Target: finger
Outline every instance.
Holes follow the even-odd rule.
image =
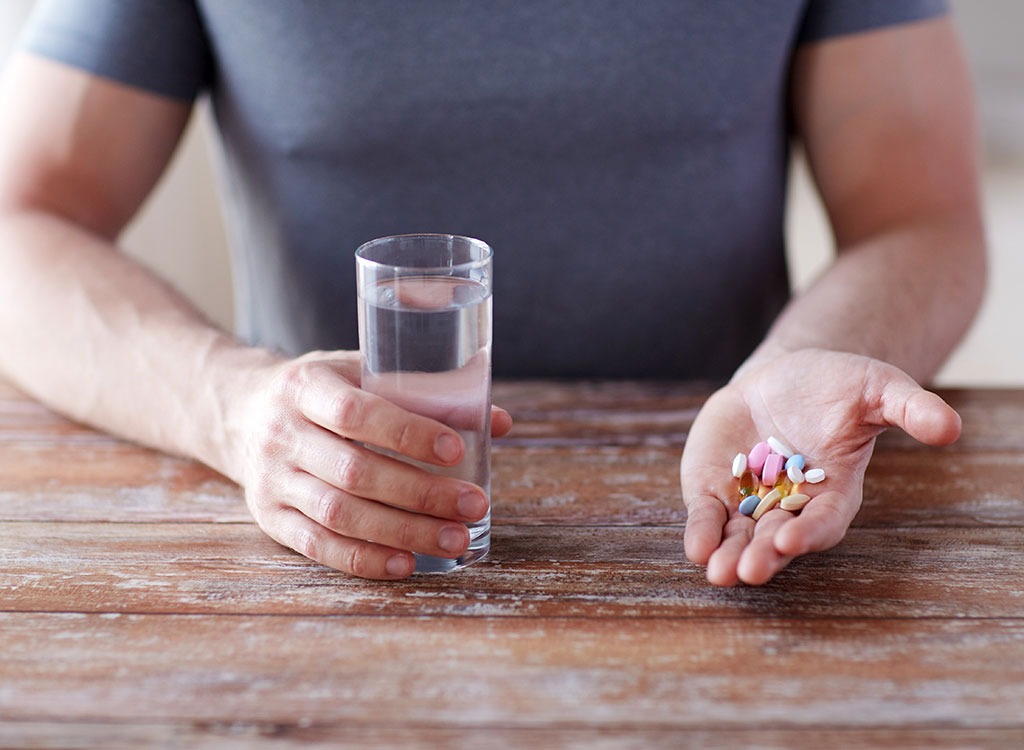
[[[279,543],[319,563],[361,578],[384,580],[397,580],[411,575],[415,568],[415,558],[411,553],[370,542],[343,537],[313,521],[297,510],[287,507],[267,519],[264,531]]]
[[[344,537],[359,540],[369,540],[389,547],[441,557],[457,557],[465,552],[470,543],[470,535],[465,525],[437,520],[425,515],[411,513],[354,496],[303,472],[296,472],[289,482],[289,497],[294,507],[312,520]]]
[[[728,472],[715,465],[710,466],[699,457],[695,458],[696,450],[691,443],[680,461],[680,479],[684,502],[687,508],[686,528],[684,534],[684,549],[688,558],[697,565],[705,565],[714,551],[718,548],[723,538],[724,528],[729,518],[729,508],[720,498],[730,497],[736,494],[735,482]]]
[[[487,496],[479,486],[450,477],[441,477],[338,437],[332,433],[307,423],[306,427],[299,427],[292,448],[294,462],[298,467],[326,483],[355,496],[431,516],[467,522],[478,521],[486,515],[488,508]]]
[[[491,431],[493,437],[500,437],[509,433],[513,424],[512,416],[506,410],[496,406],[492,406],[491,417]]]
[[[408,411],[381,397],[356,388],[336,371],[327,366],[307,369],[306,379],[297,388],[296,401],[298,409],[312,422],[340,436],[371,444],[420,461],[441,465],[453,465],[462,460],[464,453],[464,443],[456,431],[437,421]]]
[[[774,545],[780,555],[796,556],[832,548],[843,539],[860,505],[860,501],[852,502],[840,492],[830,491],[816,496],[802,509],[799,515],[793,518],[774,535]]]
[[[722,542],[709,558],[706,575],[709,582],[719,586],[733,586],[738,582],[739,578],[737,570],[740,557],[753,536],[755,523],[750,518],[737,514],[726,523]]]
[[[928,445],[946,445],[955,441],[960,435],[962,423],[959,414],[936,394],[924,389],[902,371],[896,371],[900,374],[887,381],[881,391],[881,417],[886,425],[898,427],[917,440]]]
[[[774,541],[776,536],[795,520],[791,513],[776,508],[766,513],[756,522],[753,536],[742,552],[736,566],[736,573],[739,579],[750,585],[761,585],[767,582],[790,563],[794,557],[779,551]]]
[[[688,559],[699,565],[706,565],[710,557],[721,543],[727,519],[727,509],[717,498],[707,495],[700,495],[687,502],[687,515],[684,536],[684,549]]]

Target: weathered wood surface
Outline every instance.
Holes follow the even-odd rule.
[[[172,524],[16,524],[0,524],[0,611],[129,613],[334,615],[560,617],[724,617],[755,620],[766,616],[865,618],[906,617],[997,618],[1024,617],[1024,586],[1006,586],[1024,572],[1024,538],[1019,529],[855,529],[837,549],[797,561],[766,587],[709,588],[701,571],[684,560],[681,528],[554,527],[550,528],[502,526],[488,560],[461,572],[394,583],[367,582],[347,577],[280,547],[252,525]]]
[[[389,725],[619,726],[624,724],[678,727],[835,726],[869,727],[944,724],[1020,728],[1024,693],[1024,623],[1019,619],[948,620],[936,619],[809,620],[771,617],[754,625],[744,620],[693,617],[676,619],[317,617],[39,614],[0,614],[0,649],[5,655],[0,715],[44,716],[58,712],[65,719],[173,720],[271,722],[374,720]]]
[[[791,750],[795,748],[835,748],[843,750],[962,750],[985,748],[1008,750],[1024,746],[1024,730],[966,729],[947,727],[936,729],[790,729],[765,726],[754,729],[586,728],[461,727],[457,728],[369,726],[347,721],[342,723],[299,726],[292,724],[219,723],[99,724],[88,722],[36,723],[0,723],[0,750],[11,748],[34,748],[38,750],[137,750],[148,746],[166,750],[250,750],[255,747],[270,750],[363,750],[367,748],[471,750],[493,750],[497,748],[558,748],[562,750],[728,750]]]
[[[683,556],[677,461],[691,422],[710,390],[702,385],[616,383],[499,383],[494,398],[517,417],[513,434],[496,443],[493,475],[495,542],[488,561],[456,574],[385,584],[352,580],[273,544],[250,522],[239,489],[207,468],[125,443],[64,420],[0,383],[0,748],[587,747],[756,747],[1018,747],[1024,742],[1024,391],[944,391],[964,418],[964,436],[954,447],[928,449],[893,431],[881,437],[866,480],[864,505],[845,541],[832,551],[798,561],[766,587],[712,588]]]

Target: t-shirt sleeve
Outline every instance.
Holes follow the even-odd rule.
[[[928,19],[948,13],[948,3],[944,0],[809,0],[798,38],[799,43],[816,42],[827,38],[871,30],[885,26]]]
[[[177,99],[192,100],[209,85],[212,72],[210,47],[198,9],[192,0],[39,0],[21,36],[20,47],[25,50],[125,84]]]

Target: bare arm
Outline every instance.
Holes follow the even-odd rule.
[[[238,360],[265,361],[268,355],[238,346],[229,336],[208,324],[190,303],[168,285],[115,248],[116,238],[161,174],[188,120],[191,105],[137,91],[37,57],[17,56],[4,82],[0,141],[0,370],[23,389],[72,417],[163,450],[196,457],[239,479],[223,449],[231,444],[221,402],[225,361]]]
[[[899,366],[918,380],[930,379],[966,331],[980,303],[985,283],[985,247],[979,201],[974,110],[970,84],[951,20],[946,19],[810,45],[797,53],[792,79],[794,117],[835,235],[839,259],[803,294],[793,300],[743,372],[776,353],[807,347],[818,347],[867,355]]]
[[[985,247],[979,207],[971,92],[951,21],[938,19],[813,44],[798,52],[792,72],[794,117],[835,233],[838,255],[834,264],[787,306],[763,342],[727,385],[708,400],[689,434],[681,465],[682,487],[688,510],[685,544],[688,558],[706,567],[713,584],[765,583],[798,555],[830,548],[843,538],[862,501],[863,478],[878,432],[896,426],[926,444],[942,445],[958,438],[960,417],[936,395],[923,390],[917,382],[931,378],[965,331],[979,307],[985,280]],[[738,513],[736,484],[725,466],[730,457],[771,435],[778,437],[828,470],[829,477],[797,517],[781,510],[769,510],[756,522]]]
[[[368,578],[401,578],[413,572],[413,551],[456,558],[470,544],[465,522],[480,520],[489,506],[482,488],[454,479],[439,477],[359,446],[361,440],[437,466],[459,462],[465,449],[456,431],[360,390],[358,352],[318,352],[291,361],[245,345],[208,323],[177,291],[116,249],[116,238],[162,172],[189,116],[189,105],[116,84],[50,61],[21,55],[7,73],[0,118],[0,372],[45,403],[74,418],[159,449],[197,458],[244,485],[252,516],[272,538],[320,562]],[[499,411],[496,430],[509,429],[508,415]]]

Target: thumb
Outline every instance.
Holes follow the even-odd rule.
[[[938,395],[924,389],[905,373],[893,367],[897,374],[884,384],[881,393],[881,416],[884,424],[900,428],[913,438],[925,444],[939,446],[953,443],[960,435],[962,424],[959,414]]]

